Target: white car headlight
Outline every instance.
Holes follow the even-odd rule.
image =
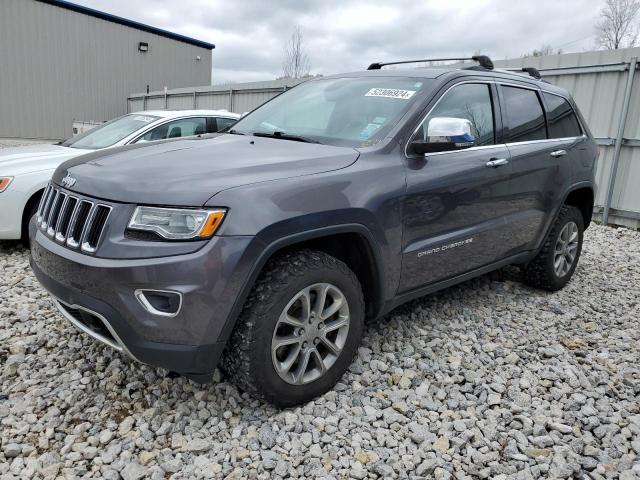
[[[13,178],[14,177],[0,177],[0,193],[2,193],[9,185],[12,182]]]
[[[164,238],[174,240],[182,240],[198,238],[210,238],[219,227],[226,213],[226,209],[205,210],[201,209],[181,209],[138,206],[135,211],[128,225],[128,229],[151,231],[156,233]]]

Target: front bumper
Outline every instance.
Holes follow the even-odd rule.
[[[69,321],[93,337],[127,353],[140,362],[194,377],[211,375],[220,358],[230,329],[231,315],[253,263],[246,253],[255,237],[215,237],[201,249],[191,254],[141,259],[107,259],[86,255],[69,249],[55,242],[31,224],[32,246],[30,262],[37,279],[53,296],[58,308]],[[155,315],[145,309],[134,293],[137,289],[152,289],[176,292],[182,294],[182,307],[176,316],[171,317]]]

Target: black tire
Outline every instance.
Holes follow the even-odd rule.
[[[311,250],[301,250],[280,255],[270,260],[261,273],[245,305],[225,350],[221,364],[222,368],[239,388],[278,407],[288,407],[307,402],[331,389],[349,367],[360,343],[363,329],[365,306],[360,284],[355,274],[341,261],[323,252]],[[341,352],[322,376],[305,384],[297,385],[286,382],[278,373],[272,359],[272,342],[281,314],[289,304],[302,290],[319,283],[328,283],[338,288],[348,304],[349,325]]]
[[[583,218],[581,213],[576,207],[565,205],[561,209],[559,214],[555,222],[548,235],[542,248],[535,258],[524,267],[524,282],[535,287],[550,291],[556,291],[564,287],[570,280],[577,266],[582,249],[584,226]],[[556,270],[554,265],[555,249],[560,235],[565,227],[572,222],[577,226],[577,249],[572,263],[567,271],[560,274]]]

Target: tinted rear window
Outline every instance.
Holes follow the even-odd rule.
[[[560,138],[580,136],[581,130],[575,112],[567,100],[557,95],[547,93],[543,93],[548,108],[549,138]]]
[[[509,142],[519,142],[546,139],[546,128],[543,110],[536,92],[532,90],[514,87],[502,86],[505,103],[506,117],[506,125],[508,128]]]

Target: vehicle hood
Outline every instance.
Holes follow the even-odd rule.
[[[13,176],[21,174],[44,170],[53,169],[65,161],[91,151],[89,150],[77,149],[58,145],[46,144],[35,145],[8,148],[0,150],[0,173]]]
[[[355,162],[359,155],[356,149],[240,135],[223,134],[218,136],[121,147],[89,154],[61,165],[54,174],[53,179],[58,184],[68,174],[76,180],[70,190],[100,198],[120,202],[159,205],[190,206],[200,206],[205,204],[209,198],[223,190],[242,185],[314,174],[343,168]]]

